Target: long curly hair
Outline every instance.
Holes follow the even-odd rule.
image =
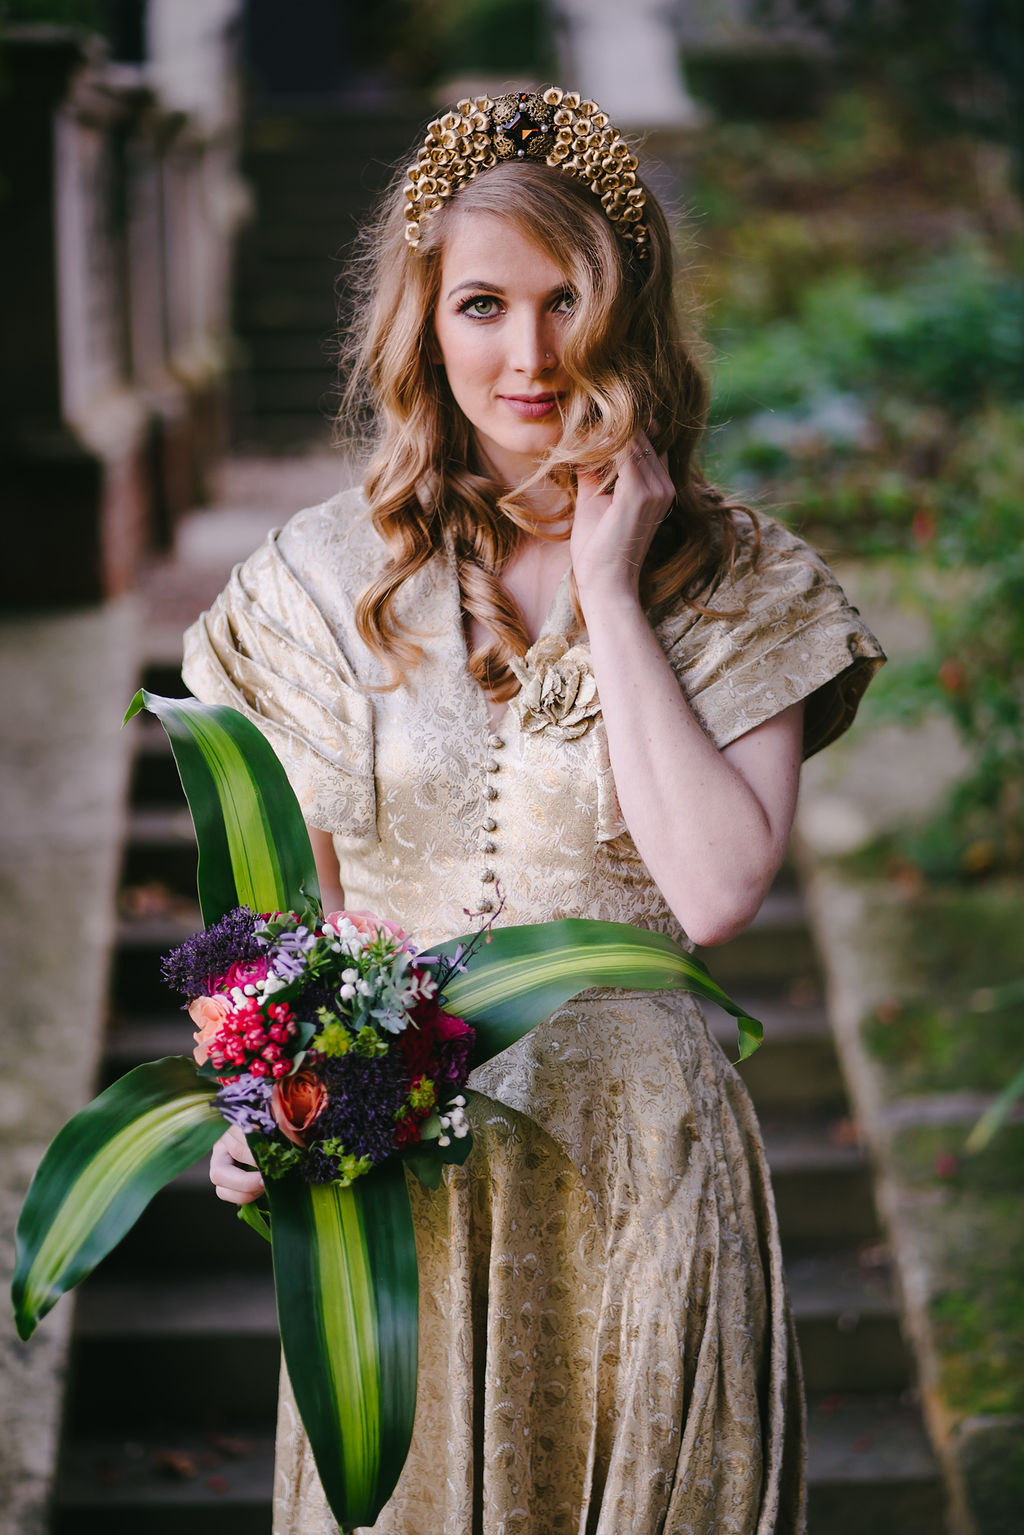
[[[449,546],[454,552],[464,615],[477,620],[491,638],[468,658],[472,674],[493,700],[508,700],[519,688],[509,662],[531,644],[518,605],[502,583],[501,572],[525,535],[565,537],[530,505],[529,489],[545,479],[562,488],[570,511],[580,471],[608,475],[638,429],[652,433],[676,487],[676,499],[653,541],[641,574],[640,598],[650,612],[682,596],[699,610],[733,560],[737,541],[736,512],[750,513],[707,484],[696,457],[707,416],[709,392],[696,340],[682,335],[674,301],[672,241],[662,209],[648,190],[645,211],[650,243],[643,260],[617,235],[597,199],[568,173],[536,162],[513,162],[493,167],[465,184],[423,224],[418,248],[410,249],[404,237],[404,172],[397,176],[376,220],[362,232],[351,269],[342,356],[346,383],[340,415],[346,429],[359,420],[369,425],[370,455],[364,486],[375,526],[391,552],[389,564],[357,601],[357,629],[371,650],[389,664],[397,686],[420,658],[421,648],[396,612],[396,599],[406,581]],[[564,408],[562,436],[524,485],[510,489],[494,481],[474,449],[471,426],[455,403],[432,339],[445,243],[458,221],[475,212],[506,218],[562,270],[575,302],[563,334],[562,367],[572,386]]]

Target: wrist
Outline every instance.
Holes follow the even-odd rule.
[[[588,631],[609,622],[619,623],[644,617],[637,588],[633,585],[615,583],[592,587],[586,590],[579,588],[579,601]]]

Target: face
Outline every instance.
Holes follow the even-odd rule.
[[[511,487],[532,474],[540,457],[561,438],[561,409],[569,387],[561,366],[563,335],[572,312],[572,295],[559,268],[507,220],[487,213],[467,213],[455,221],[444,251],[434,333],[453,397],[473,428],[477,445],[496,476]]]

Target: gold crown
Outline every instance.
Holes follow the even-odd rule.
[[[637,177],[638,163],[627,144],[595,102],[553,86],[540,93],[519,92],[492,100],[486,96],[459,101],[453,111],[430,123],[416,162],[409,168],[405,195],[406,239],[414,248],[419,241],[422,223],[465,183],[502,160],[539,160],[570,173],[598,197],[612,225],[644,257],[649,236],[642,217],[646,194]]]

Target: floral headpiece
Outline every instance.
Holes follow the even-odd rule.
[[[412,247],[418,245],[422,223],[448,198],[481,171],[507,160],[533,160],[566,170],[598,197],[609,219],[620,235],[631,242],[638,255],[645,256],[648,236],[643,217],[645,193],[637,178],[638,162],[606,114],[593,101],[551,85],[542,94],[522,92],[491,99],[485,96],[459,101],[454,110],[431,122],[416,161],[408,170],[405,238]]]

